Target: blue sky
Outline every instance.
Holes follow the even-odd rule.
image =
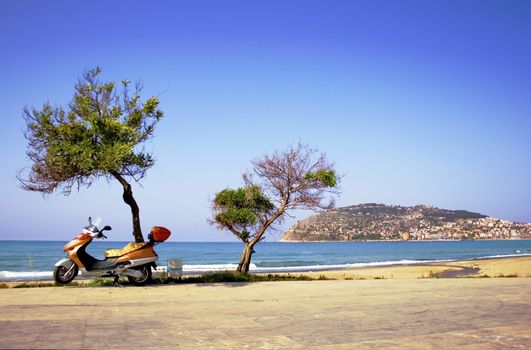
[[[0,99],[2,166],[0,173],[0,239],[69,239],[91,215],[101,215],[114,229],[110,236],[116,240],[129,240],[131,230],[129,209],[122,201],[119,183],[101,181],[68,197],[54,194],[46,198],[19,190],[15,176],[18,169],[30,165],[25,157],[22,111],[23,106],[40,106],[47,101],[63,106],[71,100],[75,81],[85,69],[101,66],[105,80],[143,80],[145,96],[158,95],[166,118],[158,125],[155,138],[148,146],[158,161],[141,185],[133,188],[141,209],[141,222],[145,231],[155,224],[171,228],[174,241],[209,241],[232,240],[231,236],[208,225],[210,199],[217,190],[241,184],[240,175],[256,157],[300,140],[325,152],[344,176],[339,206],[368,202],[405,205],[428,204],[450,209],[465,209],[511,220],[531,222],[531,152],[531,3],[527,1],[174,1],[105,1],[79,2],[75,1],[0,1]],[[281,232],[275,232],[270,240],[278,238]],[[312,213],[300,212],[298,218]]]

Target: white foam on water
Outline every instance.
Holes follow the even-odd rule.
[[[527,253],[525,254],[514,254],[498,255],[488,256],[476,258],[470,259],[473,260],[490,259],[501,258],[520,257],[531,256],[531,254],[527,254]]]
[[[409,265],[425,263],[440,262],[447,261],[445,260],[401,260],[397,261],[372,262],[364,263],[341,264],[333,265],[317,265],[301,266],[279,267],[259,267],[254,270],[251,268],[250,270],[254,272],[295,272],[314,271],[333,270],[344,269],[357,268],[376,267],[380,266],[403,265]]]
[[[294,272],[313,271],[332,270],[354,268],[373,267],[395,265],[406,265],[424,263],[449,261],[447,260],[427,260],[423,261],[415,260],[400,260],[398,261],[372,262],[366,263],[341,264],[331,265],[312,265],[294,266],[276,267],[258,266],[254,264],[250,264],[250,272],[262,273],[263,272]],[[237,264],[212,264],[208,265],[183,265],[183,274],[196,274],[208,272],[233,271],[237,269]],[[164,266],[159,266],[157,271],[165,272],[167,267]]]
[[[0,280],[29,279],[36,279],[43,278],[47,279],[52,278],[52,271],[22,271],[18,272],[10,271],[0,271]]]
[[[188,274],[195,274],[207,272],[233,271],[237,269],[238,264],[206,264],[204,265],[183,265],[183,273]],[[168,269],[166,266],[158,266],[156,270],[160,272],[164,272]],[[257,269],[257,266],[255,264],[251,264],[249,269]]]

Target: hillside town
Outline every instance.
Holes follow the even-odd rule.
[[[470,240],[493,239],[531,239],[531,224],[508,221],[462,210],[447,210],[425,205],[420,205],[409,207],[369,203],[347,207],[328,210],[299,221],[292,226],[282,237],[282,241],[347,241],[370,240]]]

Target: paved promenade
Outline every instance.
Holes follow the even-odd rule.
[[[247,284],[181,285],[118,288],[108,287],[91,288],[85,287],[17,289],[0,289],[0,348],[107,349],[115,348],[134,349],[260,348],[349,349],[527,349],[531,349],[531,278],[487,279],[375,280],[345,281],[280,282]]]

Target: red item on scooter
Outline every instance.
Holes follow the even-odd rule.
[[[149,235],[149,239],[155,242],[163,242],[167,240],[170,236],[171,235],[171,231],[166,228],[157,226],[154,226],[151,230]]]

